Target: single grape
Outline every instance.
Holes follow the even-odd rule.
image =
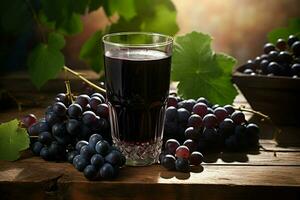
[[[57,123],[53,125],[52,128],[52,133],[54,137],[63,137],[67,134],[66,123]]]
[[[195,151],[191,153],[189,160],[191,165],[199,166],[203,161],[203,155],[199,152]]]
[[[184,158],[188,159],[190,155],[190,153],[189,148],[183,145],[179,146],[176,150],[176,153],[175,154],[177,158]]]
[[[92,165],[87,165],[84,169],[83,173],[85,177],[89,180],[95,180],[97,177],[97,172],[98,174],[96,167]]]
[[[292,35],[291,34],[288,38],[288,42],[287,42],[290,47],[292,47],[292,45],[296,42],[300,40],[296,37],[297,36]]]
[[[167,100],[167,107],[174,106],[172,107],[177,107],[178,102],[176,97],[172,96],[169,96]]]
[[[214,110],[212,108],[208,107],[207,110],[207,114],[214,114]]]
[[[259,143],[259,131],[260,133],[259,127],[255,124],[251,123],[247,125],[246,130],[247,144],[248,142],[249,147],[257,147]]]
[[[79,95],[76,99],[75,102],[81,106],[83,108],[85,108],[88,104],[90,100],[90,97],[89,96],[85,94],[83,94]]]
[[[40,132],[39,131],[39,123],[36,123],[32,125],[28,128],[28,132],[30,136],[38,136]]]
[[[96,168],[100,168],[104,163],[104,158],[99,154],[94,154],[91,158],[90,162],[92,162],[90,163],[96,167]]]
[[[205,105],[209,106],[210,102],[209,104],[208,100],[203,97],[201,97],[197,99],[196,103],[204,103]]]
[[[294,55],[296,56],[300,56],[300,41],[296,41],[296,43],[295,41],[291,47],[292,50]]]
[[[89,165],[89,163],[86,159],[86,158],[81,155],[76,155],[73,160],[73,164],[76,169],[81,172],[84,170],[87,165]]]
[[[101,94],[96,92],[97,93],[94,93],[91,95],[91,99],[93,97],[97,97],[101,99],[102,103],[106,102],[105,101],[105,97]]]
[[[225,105],[224,108],[227,112],[230,116],[235,110],[232,105]]]
[[[255,70],[255,66],[253,61],[252,60],[248,60],[245,65],[246,68],[248,69]]]
[[[110,164],[109,163],[105,163],[100,169],[99,173],[100,173],[101,178],[106,179],[110,179],[115,177],[116,176],[114,167]]]
[[[214,128],[205,128],[203,131],[203,136],[205,139],[207,141],[211,143],[215,143],[218,142],[219,138],[219,136],[216,129]]]
[[[189,148],[189,151],[192,152],[196,150],[198,146],[197,143],[196,141],[195,143],[195,141],[191,139],[188,139],[184,141],[183,145]]]
[[[234,111],[236,112],[232,113],[231,118],[235,124],[241,124],[245,122],[246,122],[245,116],[244,113],[243,113],[240,111]]]
[[[193,108],[193,112],[194,114],[198,114],[200,117],[204,117],[207,113],[207,105],[203,103],[199,102],[200,103],[195,104]]]
[[[47,160],[52,160],[52,157],[48,149],[48,147],[44,146],[46,147],[43,147],[40,151],[40,155],[43,159],[49,161]]]
[[[219,107],[215,109],[214,112],[215,115],[218,121],[218,122],[222,122],[225,118],[229,116],[229,115],[226,109],[222,107]]]
[[[190,112],[184,108],[179,108],[177,111],[178,117],[178,121],[182,123],[187,123],[188,119],[190,116]]]
[[[293,58],[291,54],[287,51],[281,51],[278,55],[278,61],[282,63],[288,63],[292,62]]]
[[[248,68],[247,68],[242,72],[245,74],[249,74],[253,73],[253,70]]]
[[[109,152],[105,157],[105,161],[109,163],[113,166],[121,166],[122,164],[122,162],[121,153],[118,151],[113,150]]]
[[[40,153],[41,149],[45,146],[40,142],[38,141],[34,143],[32,148],[32,152],[36,155],[40,155]]]
[[[176,120],[178,115],[177,110],[175,107],[171,106],[167,108],[166,111],[166,121],[174,121]]]
[[[103,103],[99,97],[95,96],[93,98],[92,96],[89,102],[90,107],[91,105],[92,110],[96,111],[98,107],[98,105],[102,104]]]
[[[109,116],[109,109],[107,104],[103,103],[99,105],[98,105],[97,109],[96,114],[102,118],[108,118]]]
[[[276,43],[276,47],[281,51],[282,51],[286,50],[287,46],[287,44],[285,40],[281,38],[279,38]]]
[[[90,136],[88,144],[91,150],[95,152],[95,146],[98,141],[103,140],[103,137],[99,134],[94,134]]]
[[[190,169],[189,160],[185,158],[177,158],[175,162],[175,167],[177,171],[184,172],[189,172]]]
[[[75,119],[69,119],[66,123],[66,129],[69,134],[73,136],[77,136],[81,130],[81,122]]]
[[[272,51],[276,50],[275,46],[271,43],[267,43],[265,44],[263,50],[264,48],[264,53],[267,54],[271,52]]]
[[[265,59],[261,61],[260,66],[261,69],[263,74],[267,74],[268,72],[268,67],[269,61],[266,59]]]
[[[271,62],[269,63],[267,68],[269,73],[271,73],[275,75],[281,75],[283,71],[282,65],[281,67],[277,62]]]
[[[235,128],[234,133],[238,142],[244,142],[246,138],[246,127],[243,125],[237,125]]]
[[[41,132],[38,137],[38,141],[43,144],[50,144],[53,140],[52,136],[50,132]]]
[[[170,139],[166,141],[165,144],[165,150],[169,153],[175,155],[176,150],[180,145],[178,141],[174,139]]]
[[[74,157],[77,155],[79,155],[78,151],[71,151],[67,153],[67,161],[72,164],[73,162]]]
[[[161,161],[161,165],[167,169],[168,170],[174,170],[175,168],[175,162],[176,160],[174,156],[170,154],[168,154],[164,156]]]
[[[237,140],[235,136],[236,135],[231,135],[230,137],[225,140],[225,145],[226,149],[233,151],[236,151],[239,147]]]
[[[90,148],[89,145],[85,145],[81,147],[80,151],[80,155],[86,159],[86,160],[90,160],[91,156],[92,158],[93,152]]]
[[[296,63],[292,65],[291,68],[292,74],[295,75],[300,76],[300,64],[298,63]]]
[[[21,121],[25,128],[28,128],[37,122],[37,119],[35,115],[33,114],[28,114],[21,118]]]
[[[64,104],[61,102],[57,102],[53,104],[52,109],[54,113],[58,116],[65,116],[66,114],[67,109],[65,105],[66,104]]]
[[[58,115],[53,112],[50,112],[46,114],[45,117],[46,122],[51,126],[55,124],[56,123],[60,122],[61,120],[61,119]]]
[[[178,104],[178,108],[184,108],[190,112],[192,112],[193,108],[193,107],[196,103],[197,102],[193,99],[190,99],[182,101]]]
[[[90,111],[85,111],[82,116],[82,120],[84,124],[88,126],[92,126],[96,124],[98,120],[98,119],[94,112]]]
[[[228,118],[224,119],[219,125],[219,130],[222,136],[226,137],[225,138],[233,134],[234,132],[235,125],[232,119]]]
[[[82,108],[79,104],[75,103],[73,104],[72,104],[68,107],[67,112],[69,117],[72,118],[76,119],[80,117],[82,113]]]
[[[203,125],[202,119],[198,114],[194,114],[190,116],[188,120],[188,126],[190,126],[196,128],[201,128]]]
[[[271,62],[273,61],[276,62],[278,61],[278,52],[276,51],[271,51],[268,55],[268,61]]]
[[[55,98],[57,102],[61,102],[66,105],[68,105],[70,102],[66,94],[64,93],[59,93],[55,96],[57,97]]]
[[[101,140],[97,142],[95,146],[95,148],[96,152],[102,155],[102,156],[106,156],[107,154],[110,150],[110,144],[105,140]]]
[[[88,142],[83,140],[81,140],[77,142],[75,148],[79,153],[81,149],[83,146],[89,145],[88,144]]]
[[[262,54],[260,57],[262,60],[267,59],[268,59],[268,55],[266,54]]]
[[[188,127],[185,131],[185,138],[189,139],[198,140],[200,137],[200,132],[199,130],[194,128],[195,127]]]
[[[217,124],[217,119],[215,115],[213,114],[208,114],[204,116],[203,121],[204,126],[208,128],[212,128],[216,126]]]
[[[255,69],[257,69],[258,68],[261,61],[262,60],[260,56],[257,56],[254,60],[253,62],[254,64]]]

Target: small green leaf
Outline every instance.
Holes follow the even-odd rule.
[[[12,161],[17,160],[20,156],[20,151],[25,150],[29,147],[29,137],[27,133],[26,129],[20,127],[19,124],[20,124],[18,120],[14,118],[14,120],[4,123],[0,124],[0,160],[5,160]]]
[[[178,94],[185,98],[197,98],[202,96],[214,103],[223,104],[231,104],[238,93],[231,82],[231,73],[232,67],[236,64],[236,60],[233,58],[224,54],[218,54],[212,51],[211,46],[212,38],[208,35],[196,32],[192,32],[183,36],[176,37],[173,53],[172,64],[172,81],[179,81],[178,88]]]
[[[82,17],[78,14],[74,13],[70,16],[72,17],[67,18],[64,20],[63,20],[61,24],[57,26],[58,31],[64,34],[69,35],[73,35],[82,32],[83,28],[83,24],[81,18]]]
[[[65,46],[65,40],[63,36],[64,35],[58,34],[60,33],[51,32],[48,37],[48,44],[50,48],[56,49],[60,50],[61,49]]]
[[[64,57],[62,53],[57,49],[53,48],[51,48],[51,46],[44,44],[38,44],[32,51],[29,56],[28,59],[29,73],[32,81],[35,86],[39,89],[49,80],[56,77],[57,75],[63,67],[64,65]]]
[[[109,3],[109,11],[108,15],[113,14],[116,12],[126,20],[128,20],[127,21],[131,19],[136,15],[135,6],[134,0],[110,0]]]
[[[277,28],[268,33],[268,41],[274,44],[275,44],[278,39],[281,38],[287,40],[289,35],[295,35],[299,36],[300,34],[300,18],[295,18],[297,19],[291,19],[289,22],[288,27],[285,27]]]
[[[81,59],[88,63],[89,66],[96,72],[100,72],[103,67],[103,57],[102,38],[103,34],[102,31],[97,31],[85,42],[81,49],[80,54],[80,59]]]

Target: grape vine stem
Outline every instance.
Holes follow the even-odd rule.
[[[71,69],[66,66],[64,66],[64,70],[72,74],[80,79],[86,83],[91,87],[103,93],[106,93],[106,90],[93,83],[87,79],[79,73]]]
[[[258,111],[252,110],[253,109],[249,109],[242,107],[234,107],[236,106],[232,107],[236,110],[238,110],[252,113],[262,117],[270,121],[271,121],[270,117]]]

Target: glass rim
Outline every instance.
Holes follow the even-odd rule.
[[[111,33],[107,34],[102,37],[102,42],[105,44],[107,44],[120,47],[140,48],[141,47],[156,47],[167,46],[173,43],[173,37],[171,36],[166,35],[158,33],[150,32],[118,32],[114,33]],[[147,43],[135,44],[124,43],[114,42],[108,41],[107,38],[115,36],[121,36],[123,35],[142,35],[153,36],[157,36],[161,37],[166,38],[166,41],[162,42],[156,42],[145,44]]]

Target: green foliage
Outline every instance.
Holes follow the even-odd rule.
[[[289,35],[295,35],[300,36],[300,18],[295,18],[297,19],[291,19],[289,22],[288,27],[285,27],[277,28],[268,33],[268,41],[275,44],[278,39],[281,38],[287,40]]]
[[[172,81],[179,81],[178,90],[179,95],[185,98],[197,98],[201,96],[206,97],[209,101],[223,105],[232,103],[237,93],[231,82],[231,73],[232,67],[236,64],[236,60],[228,55],[212,52],[211,45],[212,38],[208,35],[196,32],[192,32],[183,36],[176,37],[173,53],[172,64]]]
[[[0,160],[5,160],[12,161],[17,160],[20,156],[20,151],[25,150],[29,147],[29,137],[27,133],[26,129],[20,127],[20,122],[16,119],[13,120],[5,123],[0,124]]]
[[[107,14],[109,16],[115,13],[116,12],[122,17],[127,20],[129,20],[133,18],[136,14],[134,0],[110,0],[105,10]]]
[[[49,79],[55,78],[64,65],[64,57],[60,50],[64,47],[65,43],[64,36],[54,32],[49,34],[48,41],[47,45],[42,43],[37,45],[32,51],[29,56],[28,60],[29,72],[31,79],[35,86],[40,89]]]

